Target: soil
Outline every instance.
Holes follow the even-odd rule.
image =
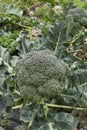
[[[86,123],[82,122],[81,124],[79,121],[77,128],[77,130],[87,130],[87,121]]]

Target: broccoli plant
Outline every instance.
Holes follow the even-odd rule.
[[[41,50],[39,51],[31,51],[31,52],[26,54],[24,58],[20,60],[19,61],[17,64],[17,84],[18,84],[21,95],[24,99],[26,101],[29,103],[31,101],[35,102],[39,101],[43,98],[45,97],[48,98],[52,98],[56,96],[61,93],[61,89],[62,83],[65,77],[66,73],[68,69],[68,65],[63,61],[61,60],[57,60],[57,59],[50,51],[46,50]]]
[[[71,17],[73,20],[76,25],[78,23],[79,26],[83,26],[87,28],[87,10],[86,12],[83,8],[79,7],[77,7],[75,8],[69,9],[67,12],[66,18],[67,18]]]

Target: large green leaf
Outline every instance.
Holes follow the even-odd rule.
[[[10,65],[10,58],[9,53],[6,48],[5,48],[0,45],[0,63],[2,63],[0,66],[0,71],[3,71],[3,69],[5,74],[5,71],[11,72],[12,71],[12,67]]]
[[[36,115],[36,111],[35,113],[34,109],[32,109],[28,106],[24,106],[26,107],[22,108],[20,115],[20,120],[24,121],[25,122],[31,122],[33,119],[34,121],[34,119]]]
[[[78,90],[80,91],[82,97],[86,99],[87,101],[87,82],[78,86]]]
[[[38,105],[40,104],[36,105],[26,105],[22,108],[20,112],[21,112],[20,119],[21,120],[25,122],[29,122],[33,120],[34,120],[34,119],[36,116],[37,114],[39,117],[43,117],[43,105]]]
[[[3,4],[2,13],[11,14],[17,15],[17,16],[21,17],[23,13],[23,12],[20,8],[15,6],[16,5],[8,4]]]
[[[78,85],[82,84],[86,82],[87,82],[87,69],[79,69],[75,71],[74,74],[74,79],[76,80],[74,80],[77,86]]]
[[[44,45],[45,47],[50,49],[51,50],[55,51],[55,54],[57,50],[61,43],[62,45],[68,40],[67,33],[67,27],[66,22],[62,21],[61,22],[55,23],[53,27],[51,28],[49,32],[49,36],[45,39]]]
[[[5,80],[5,76],[2,74],[0,74],[0,90],[3,90],[3,88]]]
[[[26,32],[21,32],[18,39],[18,43],[19,43],[17,47],[18,53],[20,57],[24,57],[25,54],[31,51],[34,45],[33,44],[30,40],[29,42],[29,38],[28,40],[27,37],[28,33]]]
[[[2,58],[2,60],[3,60],[8,63],[9,63],[9,54],[8,50],[0,45],[0,58]]]
[[[69,130],[74,130],[72,129],[76,128],[77,122],[75,118],[69,114],[67,113],[57,113],[57,112],[50,109],[48,109],[48,113],[46,117],[45,114],[45,106],[43,105],[36,104],[38,105],[32,105],[24,106],[21,110],[21,115],[20,119],[25,122],[29,122],[28,129],[26,130],[36,130],[34,129],[41,130],[64,130],[62,129]]]

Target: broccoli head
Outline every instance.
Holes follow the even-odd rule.
[[[70,17],[74,19],[73,20],[74,22],[78,22],[78,25],[79,23],[82,27],[83,26],[87,28],[87,10],[86,12],[83,8],[79,7],[74,8],[70,9],[67,11],[67,13],[66,18]]]
[[[56,56],[53,55],[50,51],[46,50],[42,50],[38,51],[31,51],[31,52],[26,54],[24,58],[18,61],[17,66],[17,83],[19,87],[19,90],[21,95],[24,99],[24,100],[28,102],[33,101],[33,102],[40,101],[43,97],[50,98],[51,98],[60,94],[61,90],[61,85],[65,77],[66,73],[68,69],[68,65],[63,61],[61,60],[57,60]]]

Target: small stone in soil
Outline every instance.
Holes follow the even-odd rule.
[[[22,125],[18,125],[20,126],[17,126],[13,129],[16,130],[26,130],[24,126]]]
[[[6,130],[4,128],[0,127],[0,130]]]

